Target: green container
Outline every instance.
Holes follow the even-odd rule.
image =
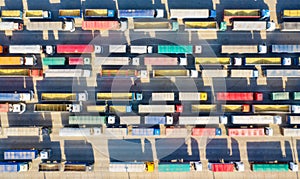
[[[158,167],[158,171],[161,172],[190,172],[190,164],[183,164],[179,163],[181,164],[159,164]]]
[[[164,54],[192,54],[193,52],[193,46],[191,45],[159,45],[158,48],[158,53],[162,54],[166,53]]]
[[[106,117],[104,116],[69,116],[69,122],[70,126],[72,124],[76,124],[85,125],[83,124],[92,125],[99,125],[106,124]]]
[[[289,100],[289,92],[273,92],[271,95],[272,100]]]
[[[300,100],[300,92],[294,92],[293,95],[293,99],[296,100]]]
[[[42,61],[43,65],[47,66],[48,65],[65,65],[65,61],[66,61],[65,57],[46,57],[42,59]]]
[[[252,164],[252,170],[255,172],[277,172],[288,171],[289,169],[289,168],[288,164]]]

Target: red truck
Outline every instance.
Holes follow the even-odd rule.
[[[90,58],[85,57],[87,58],[81,57],[69,57],[68,61],[69,63],[69,65],[81,65],[90,64]]]
[[[214,172],[233,172],[235,167],[234,168],[234,164],[232,163],[209,163],[208,166],[209,169]]]
[[[178,59],[175,57],[144,57],[144,65],[147,65],[145,66],[150,65],[178,65]]]
[[[95,50],[93,45],[56,45],[56,49],[57,53],[93,53]]]
[[[125,31],[127,28],[127,22],[121,22],[113,20],[111,21],[83,21],[82,24],[82,29],[85,30],[120,30]]]
[[[214,136],[219,135],[217,136],[221,135],[221,131],[218,127],[217,129],[215,128],[193,128],[192,131],[192,136]]]
[[[259,92],[254,92],[256,93],[250,92],[217,92],[216,95],[216,99],[219,101],[254,101],[252,100],[258,101],[262,101],[263,99],[263,94]]]
[[[227,130],[228,136],[263,136],[265,135],[264,128],[243,128],[245,129],[241,128],[228,128]]]

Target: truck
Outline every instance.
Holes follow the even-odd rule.
[[[105,9],[85,9],[85,13],[84,14],[85,18],[111,18],[115,17],[115,10]]]
[[[271,46],[272,50],[272,53],[300,53],[300,45],[273,45]]]
[[[48,163],[40,163],[39,166],[39,172],[43,172],[56,171],[61,171],[62,167],[62,164],[60,163],[50,163],[46,162]]]
[[[109,167],[109,172],[145,172],[145,171],[149,172],[153,172],[155,167],[153,162],[110,162]]]
[[[264,74],[264,76],[269,77],[280,77],[278,78],[285,77],[300,77],[300,70],[296,69],[266,69]]]
[[[172,136],[172,137],[176,136],[181,137],[190,135],[190,133],[187,129],[187,128],[174,127],[172,126],[170,127],[169,127],[165,129],[166,135],[167,136]]]
[[[289,96],[289,92],[272,92],[271,94],[271,98],[273,101],[276,100],[289,100],[290,99]]]
[[[154,101],[173,101],[175,100],[175,96],[173,92],[165,93],[158,93],[152,92],[151,100]]]
[[[289,9],[287,10],[283,10],[281,14],[283,16],[281,16],[284,20],[291,19],[295,19],[300,18],[300,10],[295,9],[293,10]]]
[[[43,66],[56,65],[65,65],[66,59],[65,57],[44,57],[43,56],[42,61]]]
[[[267,53],[267,46],[263,44],[264,45],[222,45],[221,48],[221,53],[224,54],[242,54],[246,53],[251,54],[263,54]]]
[[[42,92],[41,95],[41,101],[87,101],[88,99],[88,94],[86,90],[85,92],[79,93],[48,93]]]
[[[22,114],[23,113],[26,111],[26,104],[24,103],[13,104],[9,103],[4,103],[6,104],[0,104],[0,112],[10,113],[8,112],[10,112]]]
[[[56,52],[59,54],[64,54],[77,53],[81,54],[86,53],[91,53],[95,52],[96,53],[101,53],[97,50],[103,49],[99,46],[88,45],[76,44],[69,44],[67,45],[63,44],[60,44],[56,45]]]
[[[121,18],[163,18],[164,16],[164,10],[162,9],[122,9],[118,10],[118,17]]]
[[[222,135],[221,129],[219,128],[192,128],[192,136],[218,136]]]
[[[62,78],[69,77],[89,77],[91,76],[91,72],[90,70],[76,69],[46,69],[44,72],[46,78],[51,77],[64,77]]]
[[[42,129],[38,127],[9,127],[7,128],[2,128],[2,131],[3,135],[8,136],[38,136],[42,134]]]
[[[38,156],[38,151],[36,150],[29,150],[23,149],[25,150],[5,150],[4,153],[4,160],[32,160],[37,158]]]
[[[105,125],[106,123],[106,116],[69,116],[68,124],[71,125]]]
[[[282,119],[281,116],[263,115],[242,115],[244,116],[238,115],[232,115],[231,118],[231,122],[234,124],[242,124],[246,125],[251,124],[280,124],[282,123]]]
[[[52,17],[52,15],[50,11],[38,10],[27,10],[25,13],[25,18],[30,19],[51,19]]]
[[[187,31],[218,31],[219,29],[217,21],[184,21],[184,30]]]
[[[179,25],[178,22],[165,20],[159,19],[143,20],[145,19],[135,19],[133,23],[133,30],[136,31],[176,31],[179,29]]]
[[[103,20],[99,21],[82,21],[82,29],[85,30],[97,30],[101,31],[114,30],[118,30],[123,31],[127,30],[128,26],[127,22],[125,21],[112,20],[108,20],[106,21]]]
[[[87,112],[92,112],[103,113],[107,112],[107,105],[87,105]]]
[[[30,66],[37,65],[37,59],[35,55],[31,56],[27,56],[25,57],[17,56],[1,56],[0,59],[0,65],[23,65]]]
[[[73,162],[67,161],[64,165],[64,172],[71,171],[81,171],[79,172],[93,171],[93,165],[89,165],[88,163],[82,162]]]
[[[263,93],[259,92],[217,92],[216,95],[216,100],[219,101],[255,101],[262,101],[263,99]]]
[[[144,123],[146,124],[150,124],[154,125],[157,124],[172,125],[173,123],[173,117],[169,116],[145,116],[144,119]]]
[[[97,136],[101,135],[101,128],[71,128],[63,127],[65,128],[61,128],[59,132],[59,136],[70,137],[78,137],[93,136]]]
[[[115,136],[120,137],[127,136],[128,134],[128,132],[127,127],[120,126],[122,127],[109,127],[105,128],[104,133],[105,135],[110,137],[112,136],[117,137]]]
[[[268,163],[262,164],[264,163],[255,164],[257,163],[253,163],[252,162],[251,167],[254,172],[288,172],[289,168],[289,164],[272,163]]]
[[[235,69],[231,69],[230,72],[230,77],[233,78],[256,78],[260,75],[259,74],[258,70],[251,70],[253,69],[249,70],[251,69],[247,70],[248,69],[243,70]]]
[[[67,31],[74,32],[75,30],[75,24],[73,20],[67,20],[63,21],[28,21],[26,25],[26,29],[29,31]]]
[[[23,12],[20,10],[1,10],[1,18],[4,19],[13,19],[22,20],[23,16]]]
[[[158,45],[158,53],[161,54],[186,54],[201,53],[202,51],[202,46],[200,45],[194,45],[196,46],[190,45]]]
[[[124,125],[124,124],[126,125],[141,124],[141,117],[139,116],[119,116],[119,123],[120,125]],[[108,116],[107,123],[110,124],[115,124],[117,123],[116,118],[117,117],[113,115],[109,115],[111,116]]]
[[[0,31],[22,31],[23,29],[23,24],[18,22],[0,22]]]
[[[280,105],[274,104],[276,105],[268,104],[262,104],[264,105],[254,104],[256,105],[252,105],[252,112],[255,113],[300,113],[300,106],[298,105],[283,105],[285,104]]]
[[[81,112],[82,108],[83,107],[79,104],[34,104],[34,112]]]
[[[132,131],[131,132],[132,136],[153,136],[158,135],[159,137],[160,133],[160,129],[158,128],[132,128]]]
[[[245,65],[279,65],[288,66],[292,64],[292,62],[291,58],[286,57],[282,58],[278,57],[246,57],[245,60]],[[242,64],[242,62],[236,62],[235,65],[240,64]],[[236,57],[235,59],[237,59]]]
[[[201,69],[201,74],[202,78],[215,78],[213,77],[226,78],[228,76],[228,72],[227,70],[223,70],[217,69],[216,70],[212,69],[203,69],[202,71]]]
[[[267,136],[272,136],[273,134],[273,130],[271,128],[267,127],[265,128],[227,128],[227,135],[231,137],[247,137],[262,136],[269,135]]]
[[[300,136],[300,129],[298,128],[282,128],[282,132],[283,136],[287,136],[294,137]]]
[[[58,17],[63,19],[74,18],[82,18],[82,13],[81,9],[59,9]]]
[[[9,53],[12,54],[40,54],[42,51],[42,46],[40,45],[9,45]]]
[[[207,19],[210,18],[216,18],[216,12],[215,10],[205,9],[170,9],[170,19],[178,19],[195,18]]]
[[[6,76],[13,77],[29,77],[27,76],[32,77],[39,77],[43,76],[43,71],[39,69],[0,69],[0,77],[8,77]]]
[[[179,125],[199,125],[216,124],[227,124],[227,117],[225,116],[179,116]]]
[[[153,51],[153,47],[151,46],[143,46],[131,45],[130,48],[130,53],[133,54],[141,54],[152,53]]]
[[[282,22],[280,25],[281,31],[286,32],[300,31],[300,22]]]
[[[291,115],[287,116],[287,120],[288,124],[300,124],[300,116],[289,116]]]
[[[141,113],[169,113],[182,112],[182,106],[180,105],[145,105],[139,104],[138,107],[138,112]]]
[[[90,65],[91,63],[91,58],[89,57],[69,57],[68,60],[68,64],[71,65]]]
[[[127,52],[126,48],[128,47],[125,45],[109,45],[109,53],[126,53]]]
[[[9,172],[24,172],[29,170],[29,164],[26,162],[0,162],[0,173]]]
[[[179,101],[207,101],[208,97],[207,93],[205,92],[179,92]]]
[[[130,105],[110,105],[109,108],[109,112],[112,113],[128,113],[132,112],[132,106]]]
[[[0,101],[9,102],[7,101],[12,102],[16,102],[27,101],[31,101],[33,99],[33,95],[34,95],[33,91],[29,91],[31,92],[23,93],[0,93]]]
[[[96,97],[97,95],[97,101],[108,101],[106,100],[113,101],[139,101],[143,99],[143,94],[141,93],[137,93],[131,92],[133,93],[128,93],[112,92],[114,93],[106,92],[97,92]]]
[[[274,31],[276,28],[276,26],[274,22],[266,21],[242,21],[234,20],[233,22],[233,26],[232,30],[235,31],[263,31],[261,30],[270,31]]]
[[[234,165],[234,163],[208,163],[208,169],[212,171],[213,172],[233,172],[235,168]]]
[[[293,92],[293,100],[300,100],[300,92]]]
[[[130,65],[131,59],[128,57],[95,57],[94,64],[97,65],[123,65],[121,66],[126,65]]]
[[[176,57],[170,57],[164,56],[166,57],[144,57],[144,65],[148,66],[157,65],[164,66],[173,65],[171,66],[180,65],[187,65],[187,58],[183,58],[179,57],[179,59]]]
[[[204,65],[231,65],[231,58],[229,57],[195,57],[195,64]]]
[[[163,77],[161,78],[172,77],[190,77],[197,78],[198,76],[198,72],[195,70],[189,70],[180,69],[176,70],[153,70],[153,77],[155,78],[159,78]]]
[[[223,21],[226,22],[227,25],[231,25],[232,20],[237,19],[257,19],[262,20],[266,19],[270,17],[270,11],[267,9],[224,9],[224,17]]]
[[[250,112],[251,107],[250,106],[249,104],[222,104],[221,107],[222,112],[231,112],[229,113],[237,112],[241,112],[246,113]]]
[[[190,163],[175,163],[172,162],[168,163],[159,163],[158,166],[158,171],[161,172],[190,172],[191,170],[191,168]]]
[[[192,104],[191,107],[191,112],[194,113],[205,113],[216,112],[217,110],[217,105],[215,104]]]
[[[117,70],[113,69],[102,69],[100,72],[100,76],[103,78],[125,78],[138,77],[138,71],[136,70],[131,70],[121,69]]]

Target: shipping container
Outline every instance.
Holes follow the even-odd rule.
[[[22,31],[23,29],[23,25],[22,23],[12,22],[0,22],[0,31]]]
[[[284,77],[300,77],[300,70],[296,69],[266,69],[265,72],[265,76],[268,77],[281,77],[279,78]]]
[[[203,113],[216,112],[217,110],[217,105],[215,104],[192,104],[191,107],[191,111],[194,113],[205,112]]]
[[[127,30],[128,26],[126,21],[123,21],[111,20],[109,21],[82,21],[82,29],[85,30],[98,30],[102,31],[113,30],[119,30],[123,31]]]
[[[68,64],[71,65],[90,65],[91,63],[91,58],[87,57],[69,57],[68,60]]]
[[[17,19],[22,20],[23,16],[23,12],[20,10],[1,10],[1,18],[4,19]]]
[[[37,136],[41,135],[42,131],[41,128],[37,127],[10,127],[8,128],[2,128],[2,133],[7,136]]]
[[[60,45],[56,45],[56,52],[59,53],[81,53],[79,54],[86,53],[92,53],[96,50],[94,50],[94,46],[92,45],[66,45],[58,44]]]
[[[216,95],[216,100],[221,101],[255,101],[262,101],[263,99],[263,94],[259,92],[226,92],[217,92]]]
[[[162,9],[120,9],[122,10],[118,10],[118,17],[121,18],[163,18],[164,16],[164,10]]]
[[[105,125],[106,123],[106,116],[69,116],[69,125],[76,125],[74,124],[83,125]]]
[[[224,17],[223,21],[225,21],[227,25],[231,25],[231,21],[234,19],[261,19],[259,20],[265,19],[270,17],[270,11],[267,9],[261,9],[263,10],[257,9],[224,9]]]
[[[170,19],[177,19],[194,18],[200,18],[204,19],[211,18],[216,18],[216,12],[215,10],[205,9],[170,9]]]
[[[58,16],[60,18],[66,19],[69,18],[82,18],[82,13],[81,9],[59,9]]]
[[[160,135],[160,129],[150,128],[132,128],[132,136],[147,136]]]
[[[109,17],[113,17],[115,16],[115,12],[114,10],[104,9],[85,9],[85,15],[84,13],[85,18],[98,18]]]
[[[163,93],[156,93],[152,92],[151,100],[154,101],[174,101],[175,97],[174,93],[173,92]]]
[[[29,170],[29,166],[27,162],[0,162],[0,173],[9,172],[22,172],[27,171]]]
[[[215,31],[219,30],[218,24],[217,21],[184,21],[184,30],[187,31]]]
[[[228,76],[228,71],[226,70],[215,70],[207,69],[203,69],[202,71],[201,69],[201,74],[202,78],[207,78],[220,77],[224,78]]]
[[[119,116],[120,120],[120,124],[132,125],[133,124],[140,124],[141,122],[141,117],[139,116]]]
[[[83,107],[79,104],[34,104],[34,112],[81,112],[82,108]]]
[[[227,128],[227,135],[232,137],[239,136],[247,137],[250,136],[250,137],[253,136],[265,136],[264,128]]]
[[[96,136],[101,135],[101,128],[68,128],[64,127],[66,128],[61,128],[59,132],[59,136],[79,137],[92,136]]]
[[[5,150],[4,153],[4,160],[32,160],[37,158],[38,156],[38,151],[36,150],[29,150],[23,149],[25,150]]]
[[[280,116],[262,115],[248,115],[244,116],[236,115],[232,115],[231,118],[231,122],[234,124],[244,124],[248,125],[249,124],[281,124],[282,122],[282,118]]]
[[[289,100],[290,99],[289,96],[289,92],[272,92],[271,95],[271,99],[274,100]]]
[[[293,45],[272,45],[272,53],[300,53],[300,45],[296,45],[297,44]]]
[[[234,170],[234,164],[232,163],[208,163],[208,169],[212,171],[213,172],[233,172]]]
[[[30,19],[51,19],[52,15],[50,11],[36,10],[27,10],[25,13],[25,18]]]
[[[187,54],[200,53],[202,52],[202,48],[201,46],[185,45],[158,45],[158,53],[161,54]]]
[[[42,51],[42,46],[40,45],[9,45],[9,53],[14,54],[40,54]]]
[[[190,172],[191,168],[190,163],[163,163],[165,164],[159,163],[158,166],[158,171],[161,172]]]
[[[283,19],[288,18],[300,18],[300,10],[296,10],[298,9],[294,10],[283,10],[282,13],[282,18],[285,18]]]
[[[55,65],[65,65],[66,58],[64,57],[43,57],[42,59],[42,63],[44,66]]]
[[[195,64],[204,65],[229,65],[231,64],[231,60],[230,57],[195,57]]]
[[[271,164],[252,164],[252,170],[255,172],[287,172],[289,169],[289,165],[287,164],[279,164],[273,163]]]
[[[131,70],[121,69],[117,70],[109,69],[102,69],[100,72],[101,77],[104,78],[116,78],[114,77],[122,78],[126,78],[137,77],[138,75],[138,74],[137,70]]]
[[[143,97],[142,93],[125,93],[115,92],[111,93],[107,92],[100,92],[102,93],[97,93],[97,101],[104,101],[108,100],[117,101],[135,101],[135,100],[139,101],[143,99]]]
[[[282,128],[283,137],[284,136],[292,137],[296,137],[300,136],[300,129],[298,128]]]
[[[243,53],[252,54],[263,54],[267,53],[267,46],[265,45],[222,45],[221,48],[221,53],[224,54],[245,54]]]
[[[87,101],[88,99],[88,94],[86,91],[82,93],[46,93],[42,92],[41,95],[41,101]]]

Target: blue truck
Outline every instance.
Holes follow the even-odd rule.
[[[32,100],[33,96],[33,92],[29,92],[25,93],[0,93],[0,101],[11,102],[13,102],[28,101]]]
[[[9,172],[15,172],[28,171],[29,167],[29,164],[26,162],[0,162],[0,173]]]
[[[11,161],[20,160],[32,160],[38,157],[38,151],[36,150],[31,150],[26,149],[22,150],[8,150],[4,151],[4,160],[13,160]]]
[[[164,16],[164,10],[162,9],[128,9],[124,10],[119,10],[118,13],[119,18],[163,18]]]

